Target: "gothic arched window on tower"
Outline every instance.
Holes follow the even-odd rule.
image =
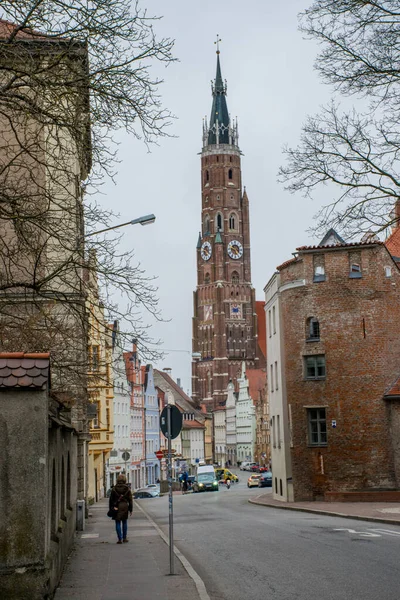
[[[204,219],[204,229],[203,234],[206,235],[210,233],[210,219],[208,214],[207,213]]]
[[[232,284],[238,284],[239,282],[239,276],[238,272],[234,271],[232,272],[232,276],[231,278]]]
[[[236,225],[237,221],[236,216],[233,212],[229,217],[229,229],[233,231],[236,231]]]
[[[216,217],[216,230],[219,231],[223,231],[223,218],[221,214],[222,213],[218,213]]]
[[[233,173],[232,169],[229,169],[228,176],[231,181],[233,177]]]
[[[206,170],[206,182],[210,181],[209,180],[209,172],[210,171]]]

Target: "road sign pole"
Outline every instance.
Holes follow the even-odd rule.
[[[169,403],[167,406],[168,410],[167,415],[168,449],[168,476],[169,498],[169,539],[170,561],[170,575],[174,575],[174,547],[173,524],[173,505],[172,482],[172,461],[171,446],[172,442],[171,437],[172,430],[171,413],[171,406]]]

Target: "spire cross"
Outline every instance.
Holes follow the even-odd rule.
[[[217,34],[217,40],[213,43],[217,45],[217,49],[216,53],[219,54],[220,52],[219,47],[219,43],[222,41],[220,37],[219,38],[219,34]]]

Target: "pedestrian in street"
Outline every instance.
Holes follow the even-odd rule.
[[[109,510],[115,512],[115,516],[113,518],[115,521],[116,531],[118,539],[117,544],[128,543],[127,534],[127,530],[128,512],[131,517],[133,508],[132,499],[132,494],[130,489],[127,484],[125,475],[120,474],[117,479],[117,483],[112,489],[109,500]]]

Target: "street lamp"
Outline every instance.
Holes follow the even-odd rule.
[[[149,214],[127,222],[117,225],[110,227],[94,232],[89,233],[84,236],[85,238],[119,228],[129,225],[141,224],[143,226],[151,224],[155,222],[156,218],[154,214]]]

